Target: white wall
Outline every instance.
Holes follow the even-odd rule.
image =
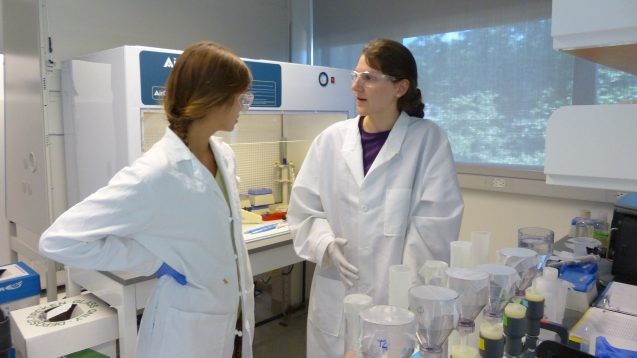
[[[287,61],[289,57],[289,16],[287,0],[239,0],[225,1],[203,0],[176,1],[172,0],[50,0],[46,2],[49,28],[53,43],[53,56],[56,61],[67,59],[79,54],[83,54],[124,45],[141,45],[172,49],[184,49],[190,43],[202,40],[211,40],[222,43],[233,50],[241,57]]]
[[[6,217],[6,197],[4,193],[5,183],[5,161],[4,157],[5,153],[4,140],[4,57],[2,53],[0,53],[0,265],[10,263],[10,255],[8,250],[10,237],[9,234],[9,223]],[[0,8],[0,18],[2,18],[1,6]]]

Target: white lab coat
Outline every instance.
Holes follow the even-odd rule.
[[[350,293],[362,293],[371,296],[375,304],[388,304],[388,269],[391,264],[407,264],[416,272],[427,259],[448,260],[450,255],[449,242],[457,240],[463,211],[463,204],[451,151],[446,135],[436,124],[429,120],[409,116],[402,112],[366,176],[363,171],[362,149],[357,117],[332,125],[315,138],[294,183],[287,216],[293,235],[295,250],[300,257],[318,264],[314,274],[308,313],[308,329],[315,328],[330,341],[338,344],[313,344],[316,340],[308,340],[308,357],[343,357],[343,297]],[[347,259],[359,269],[359,279],[353,289],[346,290],[333,264],[322,266],[327,245],[336,237],[346,238],[348,242],[344,249]]]
[[[243,333],[243,357],[253,357],[251,348],[254,330],[254,289],[251,269],[241,230],[241,217],[234,155],[230,147],[219,138],[211,137],[210,144],[228,192],[230,208],[214,178],[171,130],[167,129],[164,137],[139,159],[116,174],[106,186],[65,212],[43,233],[40,243],[40,251],[45,256],[73,267],[100,270],[122,270],[136,272],[141,275],[152,275],[164,261],[187,278],[188,284],[182,287],[171,277],[163,275],[146,305],[138,338],[138,357],[231,357],[233,351],[238,304],[241,297]],[[238,250],[236,257],[231,239]]]

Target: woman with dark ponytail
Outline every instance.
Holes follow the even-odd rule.
[[[308,313],[307,336],[307,354],[309,358],[351,356],[351,352],[344,352],[343,299],[347,294],[359,293],[371,296],[375,305],[388,304],[389,266],[400,264],[408,265],[416,273],[426,260],[450,260],[450,242],[458,239],[463,210],[463,202],[459,188],[453,158],[447,136],[435,123],[424,118],[424,105],[418,85],[417,65],[411,52],[399,42],[377,38],[366,45],[352,75],[352,88],[356,101],[358,117],[332,125],[314,139],[294,184],[288,211],[288,220],[292,230],[295,249],[298,255],[317,264],[313,280]]]

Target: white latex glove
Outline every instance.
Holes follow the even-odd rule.
[[[343,253],[342,247],[347,244],[347,240],[343,238],[335,238],[335,240],[328,245],[326,250],[332,263],[335,265],[339,273],[341,279],[346,286],[351,288],[355,281],[359,279],[358,270],[355,266],[348,262]]]

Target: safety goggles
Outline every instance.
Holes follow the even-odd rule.
[[[245,112],[246,111],[248,111],[254,100],[254,94],[251,92],[246,92],[241,94],[240,94],[239,98],[241,105],[241,110]]]
[[[396,79],[395,77],[383,74],[374,74],[368,71],[361,72],[353,71],[351,72],[352,83],[358,81],[362,85],[372,85],[377,83],[384,79],[391,81],[395,81]]]

